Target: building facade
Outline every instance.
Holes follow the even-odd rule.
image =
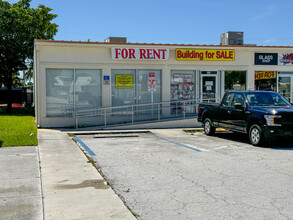
[[[293,89],[293,47],[274,47],[235,45],[189,45],[124,43],[55,41],[35,40],[34,72],[36,121],[39,127],[68,127],[77,125],[76,116],[78,111],[86,113],[77,122],[84,125],[94,125],[106,120],[94,116],[93,111],[98,111],[109,107],[107,117],[114,118],[116,108],[123,106],[141,108],[148,103],[160,103],[160,106],[169,104],[173,101],[194,103],[204,101],[211,101],[218,102],[226,90],[245,90],[249,89],[278,91],[292,102]],[[163,115],[173,114],[167,108],[158,110]],[[192,113],[197,113],[195,108],[184,108],[183,112]],[[124,117],[123,114],[115,114],[119,118]],[[86,111],[92,112],[87,116]],[[146,111],[144,115],[150,115]]]

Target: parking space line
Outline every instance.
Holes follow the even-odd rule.
[[[83,141],[76,136],[74,136],[74,137],[85,150],[92,156],[96,156],[96,155]]]
[[[166,141],[170,143],[172,143],[176,145],[190,149],[198,152],[202,152],[203,151],[196,148],[192,147],[182,144],[175,142],[171,140],[169,140],[165,138],[159,136],[152,133],[149,134],[151,135],[162,140]]]
[[[217,150],[230,147],[232,146],[222,146],[214,148],[213,148],[208,151],[211,151]]]

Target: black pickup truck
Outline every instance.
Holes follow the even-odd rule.
[[[220,104],[199,104],[198,111],[198,121],[203,123],[204,131],[206,135],[213,135],[215,131],[215,128],[224,128],[228,130],[249,134],[248,135],[251,145],[262,145],[270,139],[274,137],[293,137],[293,105],[286,99],[276,92],[260,91],[228,91],[224,96]]]

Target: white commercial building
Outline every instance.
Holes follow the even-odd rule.
[[[55,41],[51,40],[35,40],[34,65],[35,103],[37,124],[41,127],[62,127],[96,125],[109,123],[129,118],[139,117],[147,120],[156,117],[160,118],[169,115],[182,113],[191,115],[196,113],[195,103],[202,101],[219,101],[226,90],[255,89],[273,90],[282,93],[287,99],[292,100],[293,76],[293,58],[292,47],[229,45],[193,45],[128,43]],[[153,104],[150,109],[145,104]],[[169,108],[162,108],[162,106],[169,106]],[[122,106],[127,106],[123,110]],[[127,112],[131,112],[130,116]]]

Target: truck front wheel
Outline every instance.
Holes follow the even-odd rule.
[[[209,118],[206,118],[204,121],[204,131],[206,135],[210,135],[209,136],[214,134],[215,132],[215,127],[213,127],[212,122]]]
[[[249,130],[249,139],[251,144],[255,146],[259,146],[263,143],[264,139],[262,128],[259,125],[255,124],[251,126]]]

